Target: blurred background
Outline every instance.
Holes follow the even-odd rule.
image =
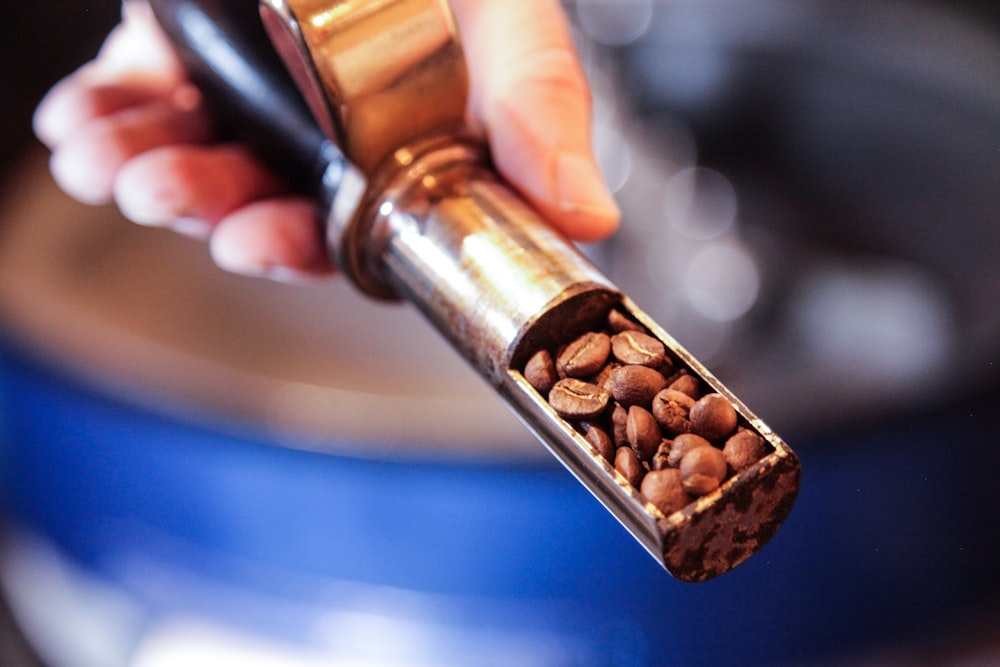
[[[373,665],[1000,665],[999,488],[1000,424],[1000,9],[995,2],[868,1],[577,0],[567,3],[595,91],[595,139],[602,166],[625,212],[625,226],[612,241],[586,250],[632,298],[704,362],[800,454],[805,473],[801,498],[785,527],[760,555],[718,580],[693,586],[673,582],[528,434],[409,309],[367,303],[341,283],[299,289],[224,275],[196,242],[128,224],[111,208],[81,206],[63,197],[47,177],[46,157],[29,132],[32,108],[53,82],[93,55],[119,14],[117,4],[62,1],[4,8],[0,86],[6,101],[0,135],[0,488],[3,516],[0,556],[0,666],[75,667]]]

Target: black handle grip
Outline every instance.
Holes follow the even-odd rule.
[[[339,150],[322,133],[273,47],[261,22],[256,0],[149,0],[158,21],[175,46],[192,82],[201,90],[223,136],[247,143],[296,191],[315,196],[329,203],[338,179],[324,176],[332,164],[341,170],[346,162]]]

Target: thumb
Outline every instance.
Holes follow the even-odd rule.
[[[591,145],[591,98],[588,84],[574,48],[567,20],[556,0],[452,0],[452,5],[458,22],[469,63],[471,83],[470,109],[486,131],[496,165],[507,180],[520,191],[552,225],[576,241],[597,241],[613,233],[621,216],[598,168]]]

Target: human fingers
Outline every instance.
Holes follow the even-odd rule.
[[[551,224],[576,241],[594,241],[606,237],[616,229],[621,214],[600,173],[591,144],[591,100],[588,82],[577,57],[566,17],[556,0],[452,0],[470,67],[471,89],[470,109],[484,127],[496,163],[503,176],[527,197]]]
[[[211,234],[210,248],[213,259],[221,268],[240,274],[269,278],[286,282],[303,282],[333,274],[333,268],[320,237],[315,202],[307,198],[289,196],[259,200],[238,209],[221,220]]]
[[[110,32],[97,57],[57,84],[40,102],[34,116],[34,129],[40,140],[52,149],[51,170],[57,183],[72,196],[86,203],[103,203],[109,200],[118,171],[132,158],[158,146],[205,141],[211,134],[208,116],[202,108],[200,95],[184,78],[182,68],[169,44],[157,26],[146,3],[129,0],[123,4],[123,21]]]
[[[71,136],[88,122],[128,107],[140,105],[167,95],[184,82],[183,70],[176,56],[156,24],[146,3],[129,0],[123,6],[123,21],[113,29],[105,40],[97,57],[61,80],[45,95],[38,105],[33,119],[36,136],[50,148]]]
[[[180,145],[153,149],[133,158],[123,165],[114,183],[114,198],[119,208],[126,217],[140,224],[168,227],[191,236],[207,238],[213,226],[238,209],[256,200],[277,195],[284,189],[278,179],[242,145]]]
[[[165,92],[158,87],[137,81],[124,84],[93,81],[86,71],[82,70],[64,79],[51,88],[37,106],[33,119],[33,129],[37,138],[49,148],[53,149],[82,130],[88,123],[127,108],[143,105],[162,97]]]
[[[103,76],[120,80],[136,77],[157,80],[170,84],[181,81],[185,78],[183,67],[169,40],[161,29],[148,3],[144,0],[124,0],[121,23],[113,29],[105,40],[93,64]]]
[[[167,99],[155,99],[146,103],[128,107],[87,121],[71,135],[54,146],[49,167],[56,182],[70,195],[85,203],[99,204],[109,202],[114,190],[114,182],[121,168],[131,159],[154,148],[176,144],[189,144],[207,141],[212,135],[209,119],[201,105],[200,96],[193,88],[186,88]]]

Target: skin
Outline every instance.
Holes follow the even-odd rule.
[[[284,192],[279,181],[242,146],[217,143],[199,94],[185,79],[183,71],[143,1],[125,0],[122,23],[111,32],[97,57],[54,86],[37,108],[33,124],[37,137],[52,150],[50,169],[57,183],[70,195],[90,205],[115,202],[125,216],[140,224],[166,227],[207,241],[216,264],[238,273],[295,281],[331,275],[333,271],[318,233],[313,202]],[[471,75],[470,121],[488,140],[499,171],[556,228],[575,241],[594,242],[613,233],[620,215],[596,165],[590,140],[590,91],[571,40],[566,18],[556,0],[452,0]]]

